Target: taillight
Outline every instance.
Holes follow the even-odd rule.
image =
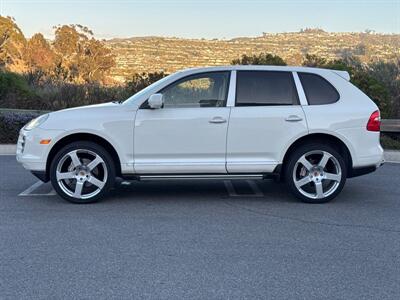
[[[370,117],[368,121],[367,126],[366,126],[368,131],[378,131],[379,133],[380,129],[381,122],[380,113],[378,109],[377,111],[373,112]]]

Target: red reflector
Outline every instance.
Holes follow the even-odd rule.
[[[380,113],[378,109],[377,111],[373,112],[370,117],[367,124],[367,130],[370,131],[378,131],[379,133],[380,129],[381,122]]]

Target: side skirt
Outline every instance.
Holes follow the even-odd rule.
[[[225,179],[234,180],[265,179],[270,178],[274,178],[280,175],[275,173],[267,174],[250,174],[245,174],[142,174],[144,175],[137,174],[127,175],[123,175],[123,179],[132,180],[148,181],[153,180],[211,180],[209,179],[216,180],[227,180]]]

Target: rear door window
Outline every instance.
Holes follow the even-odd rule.
[[[280,71],[238,71],[237,74],[236,101],[236,106],[258,106],[281,105],[289,105],[298,104],[298,100],[297,91],[294,82],[292,72]]]

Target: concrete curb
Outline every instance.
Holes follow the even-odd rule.
[[[387,162],[393,162],[400,163],[400,151],[394,150],[385,150],[385,154],[384,154],[386,163]],[[16,151],[16,145],[10,144],[0,144],[0,155],[15,155]]]
[[[16,151],[16,145],[12,144],[0,144],[0,155],[15,155]]]
[[[393,162],[400,163],[400,151],[392,150],[385,150],[384,157],[386,162]]]

